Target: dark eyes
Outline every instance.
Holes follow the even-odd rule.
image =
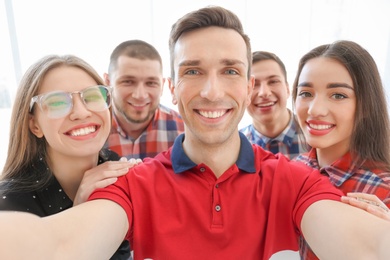
[[[340,93],[335,93],[331,95],[331,98],[338,100],[348,98],[348,96]],[[300,97],[306,98],[314,96],[309,92],[307,91],[302,91],[297,95]]]
[[[300,97],[311,97],[312,96],[310,92],[305,91],[301,91],[298,95]]]

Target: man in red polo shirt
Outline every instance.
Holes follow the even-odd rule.
[[[298,236],[302,233],[320,259],[390,259],[390,223],[364,211],[339,202],[342,195],[327,179],[309,167],[297,162],[289,162],[284,156],[278,157],[249,142],[246,137],[238,132],[238,124],[249,102],[254,81],[250,74],[251,54],[249,39],[244,33],[239,19],[232,12],[220,7],[207,7],[187,14],[177,21],[172,28],[170,39],[172,70],[170,88],[186,126],[185,134],[180,135],[169,150],[131,169],[113,185],[97,191],[90,196],[92,200],[50,217],[41,219],[23,214],[0,214],[0,258],[8,259],[12,257],[51,259],[58,257],[69,259],[108,259],[125,237],[131,242],[135,259],[268,259],[275,253],[282,250],[298,250]]]

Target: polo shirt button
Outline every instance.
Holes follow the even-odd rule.
[[[215,208],[215,209],[218,213],[221,209],[221,206],[220,205],[216,205]]]
[[[216,184],[215,187],[218,188],[219,188],[219,184]]]
[[[203,167],[201,167],[200,170],[200,172],[203,172],[201,173],[205,172],[205,168]]]

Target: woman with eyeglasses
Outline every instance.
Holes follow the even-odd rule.
[[[0,210],[25,211],[41,216],[46,216],[58,213],[78,204],[85,202],[93,190],[107,186],[115,182],[117,177],[127,173],[128,169],[139,162],[135,160],[128,161],[120,158],[117,154],[108,150],[101,150],[110,132],[110,117],[111,93],[109,88],[103,85],[103,81],[92,67],[80,58],[70,55],[63,56],[49,55],[41,59],[31,66],[24,75],[17,92],[13,108],[10,125],[10,137],[7,157],[1,177],[0,188]],[[129,259],[130,253],[128,242],[126,240],[111,259]]]

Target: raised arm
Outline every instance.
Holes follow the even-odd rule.
[[[323,200],[315,203],[308,208],[304,214],[301,225],[302,231],[307,242],[320,259],[381,259],[386,260],[390,259],[390,222],[384,220],[358,208],[335,201]]]
[[[126,234],[128,227],[128,221],[124,210],[116,203],[106,200],[94,200],[82,204],[57,214],[43,218],[28,213],[14,212],[0,212],[0,259],[105,259],[109,259],[123,240]]]

